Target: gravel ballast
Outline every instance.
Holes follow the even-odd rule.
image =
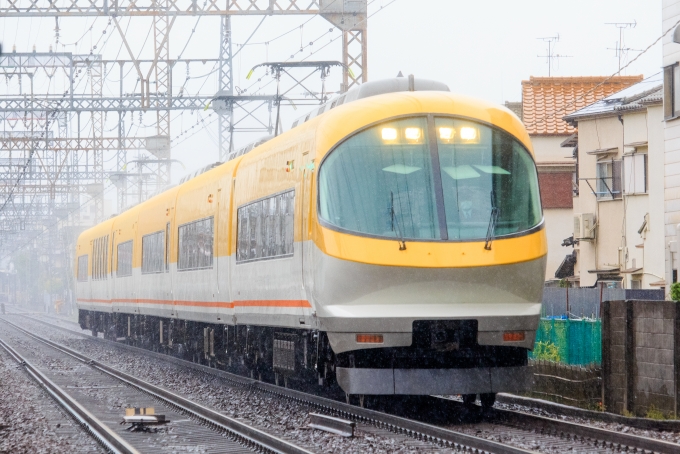
[[[84,354],[91,358],[127,373],[132,374],[155,385],[160,386],[213,409],[315,452],[334,453],[401,453],[424,452],[457,452],[454,450],[375,427],[371,425],[358,423],[352,439],[309,428],[309,412],[319,411],[308,405],[235,385],[221,378],[145,356],[137,355],[124,349],[102,344],[93,340],[70,334],[22,317],[13,317],[12,322]]]
[[[75,453],[83,453],[104,452],[97,443],[68,416],[63,412],[46,392],[28,375],[26,371],[9,356],[4,349],[0,348],[0,453],[52,453],[56,452]]]

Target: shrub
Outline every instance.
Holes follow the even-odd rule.
[[[660,420],[664,420],[665,418],[664,414],[658,409],[653,405],[650,405],[650,406],[647,412],[646,417],[650,419]]]
[[[559,352],[556,345],[550,342],[543,342],[541,341],[536,343],[532,355],[534,359],[539,360],[546,360],[554,362],[560,362],[560,357]]]
[[[670,290],[670,296],[672,300],[677,302],[680,301],[680,282],[676,282],[671,285]]]

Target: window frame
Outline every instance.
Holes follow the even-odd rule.
[[[290,258],[294,256],[295,230],[295,199],[296,193],[295,186],[276,193],[250,201],[237,207],[236,214],[236,223],[237,227],[236,236],[236,264],[250,263],[257,261]],[[240,230],[239,214],[240,210],[254,204],[277,197],[281,196],[292,192],[293,209],[292,218],[293,216],[292,227],[292,239],[293,251],[289,253],[268,256],[244,259],[239,259],[239,244],[241,229]]]
[[[130,239],[130,240],[122,242],[116,245],[116,277],[128,277],[133,275],[134,263],[134,240]],[[120,274],[120,247],[128,244],[130,244],[130,274]]]
[[[215,237],[216,233],[215,216],[211,215],[206,217],[190,221],[177,226],[177,237],[178,253],[176,269],[179,272],[212,269],[215,263],[215,250],[216,244]],[[211,220],[212,230],[212,248],[210,265],[184,268],[180,268],[180,266],[182,255],[182,251],[180,243],[181,239],[180,228],[201,222]]]
[[[461,115],[432,113],[428,114],[408,114],[389,117],[370,123],[346,135],[333,145],[321,160],[317,167],[320,173],[325,162],[337,149],[349,139],[370,129],[385,123],[412,118],[426,118],[427,132],[429,136],[429,150],[431,157],[435,191],[442,196],[435,195],[441,238],[410,238],[405,240],[409,242],[463,243],[476,242],[484,242],[485,238],[463,239],[448,239],[448,228],[442,231],[441,228],[446,225],[446,218],[444,202],[441,192],[441,170],[439,162],[439,153],[438,144],[436,139],[435,118],[447,118],[472,122],[506,134],[514,140],[526,152],[534,166],[536,174],[536,183],[538,187],[538,171],[535,157],[520,138],[495,124],[478,118]],[[395,238],[350,230],[330,223],[318,215],[321,211],[320,200],[320,185],[316,184],[316,205],[317,221],[326,229],[361,237],[385,240],[390,240]],[[541,220],[534,226],[526,230],[504,235],[495,235],[494,239],[507,239],[525,236],[542,230],[545,226],[545,215],[540,199],[540,187],[539,189],[539,208],[541,212]]]
[[[623,159],[609,159],[596,162],[596,189],[595,193],[597,201],[621,200],[623,196]],[[602,165],[607,165],[611,166],[611,177],[600,177],[600,169]],[[608,192],[600,191],[600,183],[601,179]],[[618,167],[618,180],[616,173],[615,167]],[[605,180],[612,179],[609,183]],[[618,182],[618,191],[617,188],[617,180]]]
[[[622,185],[623,193],[627,195],[643,195],[648,194],[649,188],[648,163],[648,153],[639,153],[637,152],[623,156],[622,175]],[[639,184],[635,179],[635,172],[633,172],[633,183],[632,181],[633,191],[627,191],[628,180],[628,176],[626,173],[626,160],[632,161],[632,167],[636,166],[635,161],[641,157],[643,167],[642,176],[643,176],[642,191],[637,190]]]
[[[89,278],[88,270],[89,264],[89,254],[84,254],[79,256],[78,255],[77,268],[77,282],[88,282]],[[85,259],[84,262],[84,270],[81,266],[81,259]],[[84,273],[84,279],[81,275],[81,271]]]
[[[159,274],[165,272],[164,258],[166,245],[165,238],[165,233],[162,229],[142,236],[141,274]],[[163,237],[159,244],[161,245],[160,252],[160,260],[157,264],[159,265],[157,269],[150,270],[145,268],[144,239],[157,236],[159,235]],[[153,265],[159,257],[157,257],[150,257],[149,259]],[[158,252],[157,250],[152,252]]]
[[[109,235],[105,235],[97,238],[92,241],[92,269],[91,273],[92,279],[98,281],[108,279],[108,253]]]
[[[674,99],[680,95],[680,87],[676,87],[676,77],[680,77],[680,62],[677,62],[670,65],[663,67],[663,102],[664,120],[667,121],[680,117],[680,102],[676,103],[676,99]]]

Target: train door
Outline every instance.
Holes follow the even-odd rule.
[[[312,159],[309,151],[304,151],[302,155],[302,164],[303,168],[302,173],[301,196],[301,211],[300,222],[301,252],[300,256],[302,263],[301,263],[303,299],[307,301],[311,301],[312,287],[313,281],[311,273],[313,272],[312,265],[313,249],[311,241],[311,217],[314,200],[313,194],[314,168],[314,159]],[[309,150],[312,144],[307,144],[305,150]]]
[[[173,290],[172,274],[170,269],[171,247],[173,238],[172,231],[172,223],[170,219],[170,213],[171,209],[168,209],[166,219],[165,229],[163,237],[164,239],[164,258],[163,269],[159,281],[160,288],[157,291],[158,298],[162,300],[162,307],[167,308],[164,312],[164,316],[175,316]],[[166,313],[168,309],[171,310],[169,314]]]

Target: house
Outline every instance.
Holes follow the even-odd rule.
[[[571,248],[564,248],[561,244],[573,234],[573,197],[579,193],[576,174],[576,161],[574,153],[576,145],[576,127],[565,122],[562,117],[634,84],[642,80],[642,76],[622,76],[609,79],[605,77],[533,77],[522,82],[522,104],[506,103],[507,107],[520,114],[532,140],[537,166],[548,241],[548,260],[546,272],[546,281],[555,281],[558,269],[566,267],[573,261]]]
[[[573,233],[575,260],[572,278],[585,288],[604,282],[609,287],[633,289],[652,289],[664,286],[665,258],[664,247],[663,178],[653,178],[662,174],[664,170],[663,111],[662,99],[663,89],[662,73],[660,73],[563,117],[569,125],[578,129],[576,161],[578,181],[578,193],[573,200]]]
[[[664,89],[663,94],[663,121],[665,150],[665,166],[663,175],[665,195],[664,202],[665,228],[664,240],[666,264],[665,273],[666,288],[668,293],[671,284],[678,281],[678,272],[680,257],[679,249],[680,221],[680,33],[677,27],[670,33],[664,34],[662,50],[663,58]],[[662,29],[664,33],[680,21],[680,0],[662,0]]]

